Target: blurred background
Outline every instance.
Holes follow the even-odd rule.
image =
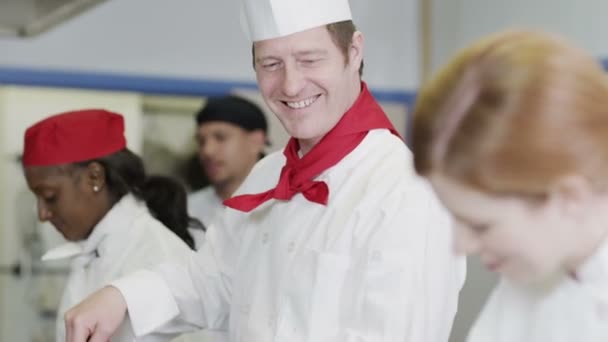
[[[203,185],[196,159],[194,115],[208,96],[236,93],[253,100],[266,110],[270,125],[270,151],[282,148],[288,137],[274,116],[266,108],[257,90],[251,63],[251,46],[242,34],[238,0],[0,0],[0,208],[0,341],[44,342],[54,340],[55,311],[67,272],[65,264],[41,264],[39,258],[47,249],[62,241],[51,226],[37,224],[34,199],[27,190],[19,162],[25,128],[44,117],[62,111],[86,107],[102,107],[125,114],[129,147],[143,156],[149,172],[167,174],[178,178],[193,190]],[[465,44],[485,34],[516,26],[540,28],[567,36],[601,60],[608,55],[608,21],[603,19],[608,9],[607,0],[350,0],[354,19],[366,38],[364,79],[389,115],[394,124],[407,139],[412,106],[419,86],[434,70]],[[496,278],[481,268],[475,259],[470,259],[467,283],[460,299],[461,303],[451,342],[462,342]]]

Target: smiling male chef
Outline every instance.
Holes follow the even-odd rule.
[[[116,281],[93,295],[66,314],[68,342],[106,341],[127,314],[136,334],[167,333],[195,328],[228,330],[230,341],[381,341],[446,342],[449,335],[465,273],[464,260],[452,254],[451,220],[425,181],[417,177],[412,169],[411,154],[361,78],[364,46],[363,34],[354,27],[348,0],[243,0],[252,45],[254,69],[262,96],[291,137],[283,151],[272,154],[258,162],[235,196],[225,202],[226,208],[215,226],[209,227],[205,244],[187,265],[163,265],[154,270],[142,271]]]

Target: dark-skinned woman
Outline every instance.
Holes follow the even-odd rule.
[[[193,240],[187,229],[198,224],[187,215],[184,189],[178,183],[167,178],[146,176],[141,159],[127,148],[124,133],[124,118],[119,114],[103,110],[92,109],[69,112],[51,116],[29,127],[25,134],[23,160],[24,173],[29,188],[36,195],[39,221],[49,221],[69,242],[47,252],[44,256],[44,260],[71,259],[71,270],[58,312],[57,325],[57,341],[66,341],[63,317],[65,311],[114,279],[143,268],[151,267],[164,262],[186,260],[192,252]],[[129,323],[124,324],[113,338],[112,342],[133,341],[134,337]]]

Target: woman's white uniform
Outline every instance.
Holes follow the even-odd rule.
[[[114,279],[143,268],[155,266],[160,263],[167,261],[185,262],[192,252],[186,244],[161,223],[151,216],[145,204],[137,200],[131,195],[125,195],[104,217],[96,226],[87,240],[77,243],[71,242],[51,250],[44,255],[42,260],[49,260],[65,258],[72,258],[70,273],[58,311],[56,341],[61,342],[65,341],[64,313],[92,293]],[[131,342],[135,339],[128,321],[123,323],[116,335],[112,338],[112,342]],[[169,336],[150,337],[144,341],[167,341]]]
[[[533,286],[518,286],[503,279],[494,291],[477,321],[472,328],[467,341],[472,342],[592,342],[608,342],[608,242],[604,242],[603,246],[577,270],[576,279],[566,275],[560,275],[544,283]]]

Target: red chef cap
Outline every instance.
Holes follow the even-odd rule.
[[[87,109],[57,114],[45,119],[28,128],[25,133],[24,142],[23,166],[49,166],[79,162],[103,157],[119,151],[126,147],[126,140],[124,136],[124,120],[122,115],[104,110],[98,109]]]

